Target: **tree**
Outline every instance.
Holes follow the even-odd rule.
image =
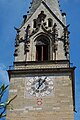
[[[2,99],[4,95],[4,94],[7,89],[9,85],[7,85],[3,84],[0,88],[0,118],[2,118],[6,116],[6,109],[7,107],[11,102],[13,100],[17,97],[17,95],[12,98],[13,99],[8,100],[5,102],[2,101]]]

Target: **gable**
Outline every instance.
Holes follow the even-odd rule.
[[[41,3],[37,8],[37,10],[36,8],[34,12],[31,16],[29,15],[26,22],[30,21],[30,20],[35,18],[36,20],[36,18],[40,12],[41,10],[45,11],[46,14],[50,16],[55,18],[56,21],[60,23],[64,28],[65,26],[62,21],[62,16],[59,10],[58,9],[54,9],[54,11],[52,11],[50,7],[43,1]]]
[[[40,6],[38,7],[32,16],[28,18],[26,22],[21,29],[23,29],[24,32],[24,27],[25,29],[28,25],[29,24],[32,30],[33,28],[33,23],[34,19],[37,19],[39,14],[42,12],[40,11],[44,11],[44,13],[46,16],[45,22],[48,24],[48,20],[50,17],[53,21],[53,24],[56,23],[58,27],[60,33],[60,37],[61,37],[64,25],[62,22],[62,16],[60,12],[58,11],[54,11],[54,14],[49,7],[44,3],[46,2],[41,2]],[[32,32],[32,31],[31,30],[31,32]]]

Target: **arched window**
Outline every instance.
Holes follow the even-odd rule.
[[[48,20],[48,27],[52,27],[53,23],[53,21],[50,17]]]
[[[33,22],[33,28],[36,28],[37,24],[36,19],[34,19]]]
[[[49,43],[49,39],[48,38],[44,36],[41,36],[37,38],[36,45],[36,60],[39,61],[45,61],[49,60],[50,52],[49,48],[50,49]]]

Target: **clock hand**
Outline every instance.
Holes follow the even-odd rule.
[[[39,87],[41,83],[41,77],[38,82],[39,82]]]
[[[42,82],[41,80],[43,79],[39,79],[39,85],[37,89],[39,89],[45,81],[47,77],[46,76]]]
[[[40,77],[38,81],[39,85],[38,83],[38,88],[36,89],[39,89],[41,85],[41,79]]]

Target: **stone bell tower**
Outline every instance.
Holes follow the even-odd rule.
[[[14,69],[8,71],[10,79],[10,92],[9,90],[10,95],[9,96],[11,97],[17,94],[17,98],[12,102],[13,110],[7,110],[7,116],[8,120],[15,120],[13,119],[20,120],[74,120],[75,101],[74,97],[75,99],[74,75],[74,71],[75,67],[70,67],[70,56],[69,49],[70,45],[69,40],[69,34],[68,27],[66,24],[66,14],[61,12],[59,8],[59,1],[57,0],[32,0],[31,7],[27,13],[28,14],[23,16],[24,19],[20,27],[21,28],[15,28],[17,32],[15,44],[15,48],[14,57],[15,57],[14,64]]]

